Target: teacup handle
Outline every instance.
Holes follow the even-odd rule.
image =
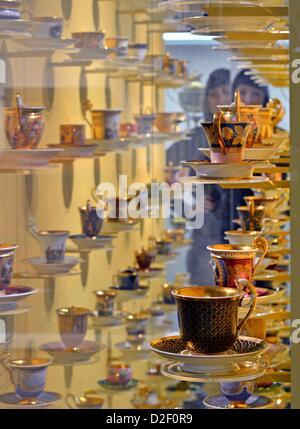
[[[82,102],[81,107],[82,112],[84,119],[91,129],[93,129],[93,126],[91,122],[88,118],[87,116],[87,112],[91,111],[93,107],[93,103],[89,100],[86,100]]]
[[[113,286],[119,286],[119,276],[117,275],[113,275]]]
[[[213,129],[217,136],[218,142],[220,145],[222,150],[222,154],[225,155],[227,154],[227,150],[223,137],[222,138],[221,124],[223,116],[223,112],[216,112],[214,115],[213,125]]]
[[[284,107],[282,103],[279,99],[275,98],[270,100],[267,106],[273,109],[276,115],[274,115],[274,117],[272,121],[273,126],[277,126],[277,125],[283,118],[286,112]]]
[[[279,198],[279,200],[275,206],[273,210],[274,212],[282,205],[286,204],[289,200],[289,195],[287,192],[286,195],[285,195],[281,198]]]
[[[259,249],[262,253],[258,261],[255,265],[254,267],[253,274],[256,274],[257,269],[265,257],[268,250],[268,243],[266,239],[262,237],[258,237],[254,240],[253,245],[254,247]]]
[[[27,18],[31,19],[35,18],[35,16],[30,10],[26,9],[21,12],[21,16],[23,17],[27,15]]]
[[[273,223],[271,218],[265,218],[263,221],[263,232],[266,233],[271,232]]]
[[[250,297],[250,301],[249,305],[246,306],[250,308],[247,314],[244,318],[239,324],[237,330],[238,332],[237,336],[239,336],[239,334],[242,329],[248,320],[255,309],[257,300],[257,293],[256,289],[252,283],[248,280],[246,279],[240,279],[236,281],[236,285],[239,290],[243,291],[246,289],[248,289]],[[243,296],[240,303],[240,307],[243,307],[242,302],[243,304],[244,298]]]
[[[71,409],[76,409],[76,400],[74,395],[69,393],[66,397],[65,400],[66,405]],[[74,402],[71,402],[72,401]]]
[[[240,112],[241,104],[241,98],[240,91],[236,91],[235,94],[235,99],[234,103],[236,112],[237,120],[239,123],[241,120],[241,116]]]

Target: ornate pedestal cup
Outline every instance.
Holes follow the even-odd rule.
[[[258,267],[263,260],[268,250],[268,242],[263,237],[259,237],[254,240],[253,246],[241,246],[226,244],[210,246],[207,248],[211,253],[214,275],[216,285],[223,287],[236,288],[236,281],[243,279],[252,282],[253,277]],[[261,254],[257,262],[254,261],[259,251]]]

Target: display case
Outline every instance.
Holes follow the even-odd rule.
[[[291,226],[291,216],[297,213],[298,197],[294,190],[292,210],[290,204],[290,188],[297,187],[297,148],[297,81],[291,80],[294,93],[289,100],[289,42],[296,69],[298,39],[296,20],[300,12],[296,1],[129,0],[46,1],[0,2],[0,85],[1,97],[0,190],[2,197],[0,221],[0,409],[190,409],[270,409],[298,408],[297,341],[293,341],[292,328],[297,328],[297,292],[290,286],[297,275],[297,235]],[[294,273],[289,264],[294,257]],[[292,126],[290,139],[289,112]]]

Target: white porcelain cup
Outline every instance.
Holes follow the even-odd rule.
[[[64,262],[65,256],[66,243],[69,236],[69,231],[42,231],[37,233],[37,237],[39,241],[40,245],[42,249],[43,255],[48,263],[51,264]]]
[[[225,239],[229,241],[230,244],[235,245],[248,246],[252,246],[255,239],[261,235],[262,233],[258,231],[243,231],[238,230],[236,231],[226,231],[225,234]]]
[[[33,37],[48,38],[60,39],[62,35],[64,26],[64,22],[63,18],[53,17],[33,17],[32,20],[32,31]]]

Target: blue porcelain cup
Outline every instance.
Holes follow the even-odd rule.
[[[13,273],[13,269],[14,255],[16,250],[18,246],[16,245],[4,244],[0,244],[0,293],[6,290],[10,285],[12,279]]]
[[[141,135],[148,135],[153,133],[154,124],[155,118],[156,120],[156,115],[152,114],[146,114],[138,116],[137,117],[136,115],[135,120],[138,126],[138,133]]]
[[[162,287],[162,291],[163,303],[166,304],[171,305],[175,305],[176,303],[175,297],[172,295],[172,291],[177,287],[174,285],[169,283],[165,283]]]
[[[98,236],[102,228],[104,220],[102,215],[103,210],[98,207],[92,207],[89,203],[85,206],[79,208],[81,219],[82,227],[82,231],[86,236],[91,238]]]
[[[132,269],[128,269],[124,271],[115,276],[114,277],[114,284],[118,286],[120,289],[127,290],[135,290],[139,288],[139,276],[137,272]]]
[[[24,359],[16,360],[10,362],[9,366],[12,373],[12,376],[15,387],[16,394],[23,400],[30,402],[36,401],[41,395],[44,391],[46,382],[47,370],[52,363],[52,359],[32,358],[28,359]]]
[[[220,386],[221,393],[231,402],[245,402],[253,395],[254,389],[254,383],[248,382],[230,382],[226,383],[221,383]]]

